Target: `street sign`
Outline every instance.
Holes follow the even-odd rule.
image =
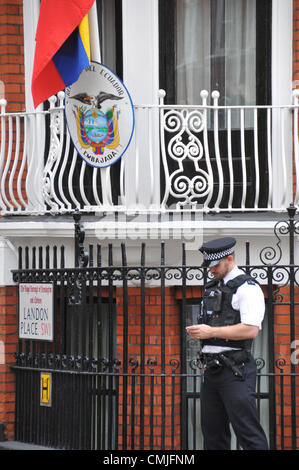
[[[53,299],[54,291],[53,284],[49,284],[21,283],[19,286],[19,338],[24,339],[28,339],[48,341],[53,341]]]

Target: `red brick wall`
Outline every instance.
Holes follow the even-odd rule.
[[[5,433],[7,439],[12,439],[14,436],[15,385],[14,373],[10,370],[10,365],[15,362],[14,354],[17,350],[18,334],[17,327],[18,323],[17,318],[17,290],[15,286],[9,287],[0,287],[0,422],[5,423]]]
[[[0,81],[4,82],[5,91],[5,97],[8,102],[7,111],[12,112],[24,111],[25,94],[24,93],[24,64],[23,15],[22,0],[0,0]],[[1,85],[0,87],[0,98],[1,97]]]

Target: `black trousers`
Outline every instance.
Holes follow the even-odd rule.
[[[201,421],[204,440],[204,448],[207,450],[229,450],[231,447],[231,436],[229,423],[231,423],[240,445],[245,450],[267,450],[268,446],[267,439],[259,421],[254,394],[256,382],[256,365],[252,356],[249,361],[244,364],[244,379],[234,376],[231,370],[227,367],[223,366],[215,373],[206,370],[204,374],[204,379],[201,390]]]

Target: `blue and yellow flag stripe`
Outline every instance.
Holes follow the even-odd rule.
[[[88,67],[90,63],[90,41],[89,36],[88,15],[86,15],[77,27],[67,39],[53,57],[53,61],[65,86],[71,85],[79,76],[82,70]]]

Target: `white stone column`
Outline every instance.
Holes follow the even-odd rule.
[[[1,259],[0,268],[0,286],[10,286],[15,284],[13,281],[12,273],[11,271],[18,268],[18,254],[17,250],[11,242],[7,239],[3,237],[0,237],[0,261]]]

